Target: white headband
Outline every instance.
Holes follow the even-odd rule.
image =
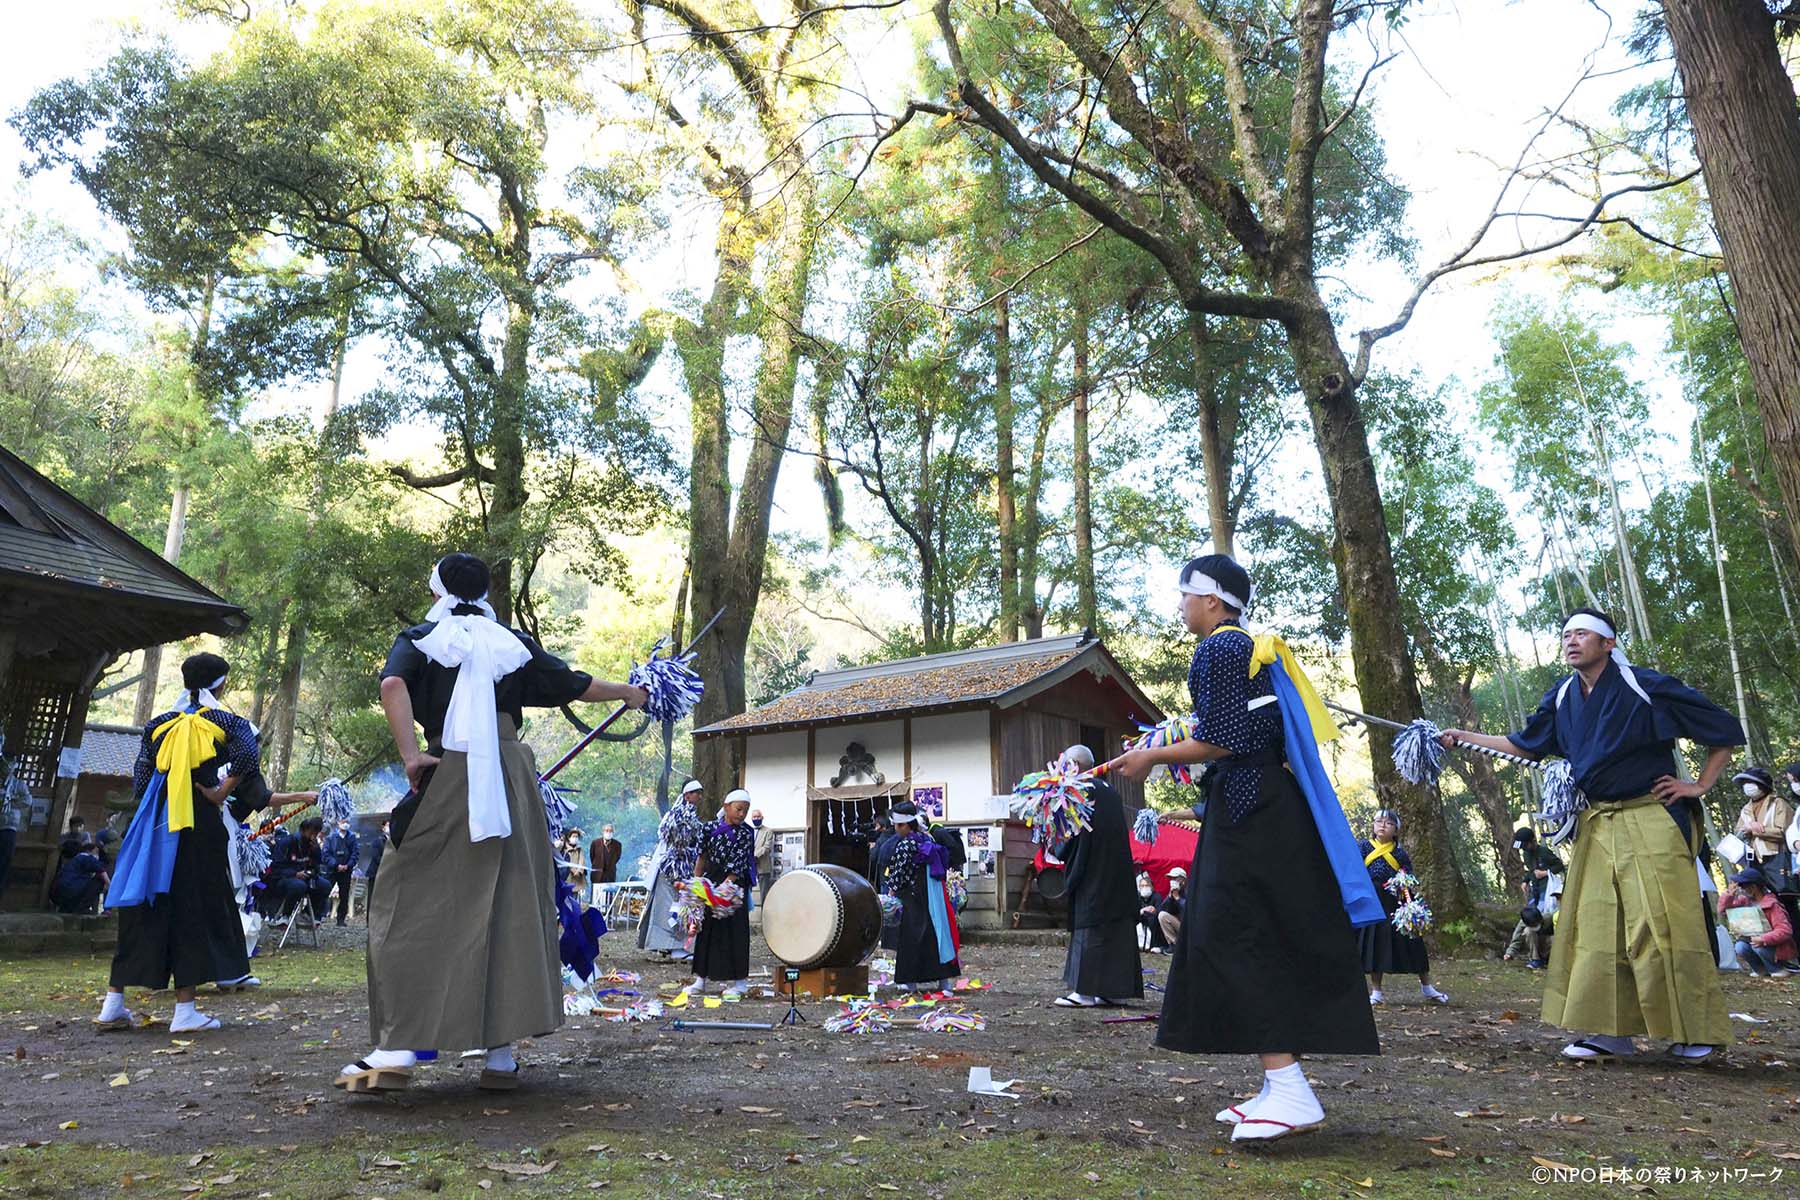
[[[697,780],[690,780],[682,787],[680,795],[684,796],[696,792],[700,792],[704,790],[704,785]]]
[[[215,695],[216,690],[225,682],[227,675],[222,673],[219,678],[204,687],[197,689],[182,688],[182,699],[178,707],[184,709],[200,708],[219,709],[223,707]]]
[[[1248,608],[1248,599],[1239,597],[1223,589],[1216,579],[1196,569],[1184,577],[1179,586],[1179,591],[1185,594],[1199,596],[1216,595],[1225,603],[1241,613]],[[1250,596],[1254,598],[1254,587]]]
[[[1562,627],[1562,632],[1566,634],[1571,630],[1583,630],[1595,633],[1606,638],[1617,640],[1616,629],[1604,620],[1588,613],[1576,613],[1569,617]]]
[[[429,581],[429,585],[434,595],[438,598],[426,616],[428,622],[441,621],[451,615],[451,611],[459,604],[471,604],[478,608],[488,619],[497,621],[496,612],[487,599],[487,593],[474,600],[466,600],[449,593],[441,578],[440,571],[441,562],[434,565]]]
[[[739,788],[728,793],[722,802],[721,807],[740,802],[747,804],[751,803],[751,797],[747,790]]]

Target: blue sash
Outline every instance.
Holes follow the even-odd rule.
[[[152,903],[156,897],[169,893],[178,843],[178,834],[169,830],[164,774],[159,772],[152,776],[120,846],[106,903],[108,910]]]
[[[1319,755],[1318,745],[1305,704],[1279,659],[1268,665],[1282,718],[1289,765],[1307,801],[1341,893],[1352,926],[1369,926],[1387,918],[1358,846]]]

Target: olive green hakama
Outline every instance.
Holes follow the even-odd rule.
[[[1711,929],[1704,918],[1693,848],[1655,795],[1595,804],[1582,813],[1547,974],[1542,1019],[1564,1029],[1618,1036],[1644,1035],[1677,1043],[1724,1046],[1733,1039],[1719,980]]]

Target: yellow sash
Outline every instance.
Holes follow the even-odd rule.
[[[1276,634],[1251,635],[1239,626],[1222,625],[1214,629],[1213,634],[1225,631],[1241,632],[1253,639],[1253,651],[1248,674],[1253,679],[1264,666],[1280,661],[1299,695],[1306,710],[1315,740],[1321,743],[1339,738],[1341,733],[1310,680],[1298,664],[1284,640]]]
[[[1403,868],[1393,853],[1396,843],[1390,842],[1375,842],[1371,851],[1364,859],[1365,866],[1369,866],[1378,858],[1385,859],[1396,873],[1402,872]]]
[[[194,812],[192,771],[211,756],[225,736],[225,731],[198,712],[182,714],[165,723],[152,736],[158,742],[155,763],[156,769],[165,774],[165,789],[168,805],[168,827],[171,833],[194,827]]]

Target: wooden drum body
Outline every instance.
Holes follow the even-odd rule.
[[[762,932],[771,953],[786,965],[801,968],[853,966],[863,961],[879,942],[881,914],[876,892],[866,879],[851,869],[829,864],[815,864],[788,871],[775,880],[762,906]]]

